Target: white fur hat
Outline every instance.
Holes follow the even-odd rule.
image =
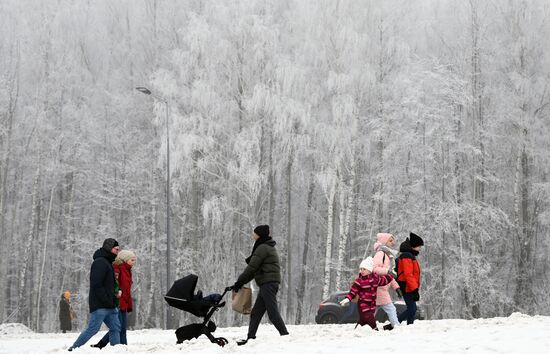
[[[372,272],[374,266],[373,262],[373,258],[372,257],[368,257],[362,261],[359,268],[363,268],[368,270],[368,271]]]

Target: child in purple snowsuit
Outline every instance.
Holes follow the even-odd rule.
[[[340,303],[343,306],[348,303],[358,295],[359,319],[358,324],[362,326],[368,324],[371,328],[376,329],[376,321],[374,316],[376,308],[377,287],[389,284],[394,278],[389,274],[379,276],[375,273],[372,273],[373,267],[373,257],[369,257],[362,261],[360,265],[360,275],[354,282],[349,292],[346,296]]]

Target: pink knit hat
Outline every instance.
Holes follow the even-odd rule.
[[[374,245],[374,251],[377,251],[380,246],[384,245],[388,242],[390,238],[394,237],[392,234],[388,233],[378,233],[377,236],[377,241]]]

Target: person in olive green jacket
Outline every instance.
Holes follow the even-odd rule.
[[[249,339],[255,339],[257,330],[261,320],[266,311],[270,320],[279,332],[281,336],[289,334],[279,311],[276,297],[281,279],[281,274],[278,254],[275,248],[276,243],[270,236],[269,225],[260,225],[254,229],[252,237],[255,241],[251,255],[245,260],[248,265],[233,286],[233,290],[237,291],[245,284],[254,279],[260,289],[254,305],[251,311],[250,320],[247,339],[239,341],[237,345],[243,345],[247,343]]]

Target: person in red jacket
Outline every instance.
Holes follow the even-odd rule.
[[[133,282],[131,269],[135,265],[137,258],[133,251],[127,250],[120,250],[113,264],[113,267],[118,284],[120,293],[119,300],[120,335],[120,344],[127,345],[127,335],[126,335],[128,319],[128,313],[133,311],[133,302],[131,292],[131,287]],[[108,335],[105,335],[98,343],[91,346],[93,347],[102,348],[109,343]]]
[[[420,298],[419,294],[420,276],[420,269],[419,264],[416,258],[418,255],[424,243],[421,237],[411,232],[409,237],[400,245],[400,253],[397,264],[397,281],[400,286],[407,308],[407,309],[398,316],[398,321],[402,322],[406,319],[408,324],[413,324],[417,308],[416,303]]]
[[[390,283],[394,279],[390,274],[382,275],[378,275],[372,272],[374,266],[372,257],[368,257],[360,263],[360,275],[354,282],[349,292],[346,296],[340,303],[343,306],[347,304],[358,295],[359,320],[358,324],[362,326],[367,324],[372,328],[377,330],[375,317],[377,290],[378,286],[384,286]]]

